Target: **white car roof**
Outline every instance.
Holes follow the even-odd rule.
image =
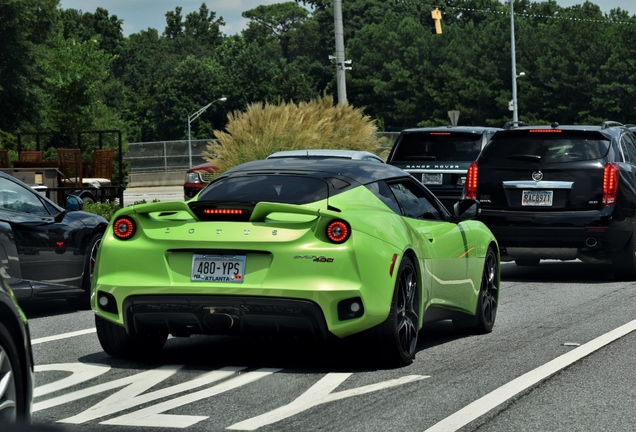
[[[308,149],[306,150],[293,150],[276,152],[268,156],[267,159],[290,157],[303,158],[303,157],[310,158],[339,158],[359,160],[369,160],[384,163],[384,160],[372,152],[353,150],[329,149]]]

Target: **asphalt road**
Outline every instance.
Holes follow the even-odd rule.
[[[457,332],[446,322],[431,325],[422,331],[415,362],[407,367],[392,369],[377,367],[371,358],[362,356],[354,345],[332,346],[202,336],[170,339],[161,355],[146,364],[113,359],[103,352],[95,335],[92,311],[72,311],[63,301],[27,306],[26,310],[32,332],[36,373],[36,400],[34,422],[69,431],[181,431],[257,430],[262,431],[378,431],[397,430],[420,431],[632,431],[636,422],[633,358],[636,354],[635,283],[615,282],[608,267],[550,261],[535,267],[519,267],[512,263],[503,263],[501,299],[496,326],[490,335],[470,336]]]

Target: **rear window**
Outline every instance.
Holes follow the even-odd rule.
[[[257,203],[262,201],[295,204],[304,204],[328,198],[328,186],[325,181],[311,177],[276,175],[248,175],[250,176],[222,178],[211,184],[199,194],[198,201],[219,202],[250,202]]]
[[[481,134],[454,132],[417,132],[403,133],[395,153],[391,161],[474,161],[479,155],[481,150],[482,138]]]
[[[599,138],[598,133],[590,137],[580,133],[529,133],[524,131],[524,133],[495,135],[481,154],[485,158],[515,160],[532,160],[544,163],[557,163],[592,160],[602,158],[607,155],[610,145],[609,140]]]

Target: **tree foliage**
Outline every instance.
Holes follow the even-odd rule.
[[[202,2],[198,10],[184,15],[181,6],[165,13],[165,29],[147,29],[124,37],[124,21],[101,7],[89,12],[60,8],[57,0],[0,0],[0,129],[6,137],[33,130],[58,132],[79,129],[120,128],[129,142],[187,139],[187,117],[216,98],[228,97],[226,104],[214,104],[190,125],[193,138],[212,138],[229,124],[227,113],[242,112],[291,100],[300,105],[337,92],[333,4],[332,0],[295,0],[260,6],[242,13],[249,23],[238,35],[223,34],[224,19]],[[434,34],[430,3],[407,0],[348,0],[342,2],[346,60],[353,61],[346,75],[347,100],[385,131],[398,131],[407,127],[449,124],[448,110],[460,110],[460,124],[500,126],[513,117],[508,108],[512,95],[510,4],[496,0],[445,0],[437,6],[442,13],[442,34]],[[531,122],[598,123],[606,119],[636,124],[636,17],[619,8],[603,14],[599,6],[589,1],[563,8],[554,1],[514,0],[516,70],[526,75],[516,79],[520,120]]]

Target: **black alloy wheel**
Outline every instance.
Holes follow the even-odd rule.
[[[477,322],[474,329],[476,333],[488,333],[492,331],[496,318],[499,294],[499,271],[496,254],[490,246],[485,259],[477,308]]]
[[[386,321],[376,328],[376,335],[380,342],[380,353],[389,364],[401,366],[411,364],[415,356],[418,338],[420,298],[416,271],[413,262],[408,257],[404,257],[399,266],[389,315]]]

